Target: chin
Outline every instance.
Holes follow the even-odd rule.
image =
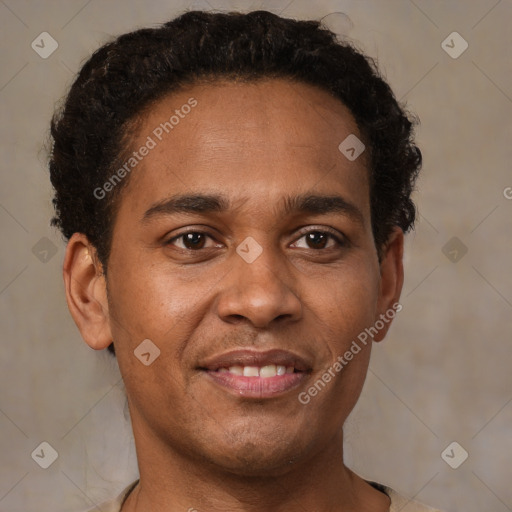
[[[284,474],[291,470],[295,464],[306,457],[305,440],[299,439],[291,433],[276,432],[276,429],[269,429],[269,432],[249,435],[248,431],[226,433],[221,442],[211,441],[210,447],[216,446],[215,452],[202,455],[214,465],[234,475],[243,477],[264,478],[273,477]]]
[[[227,458],[226,457],[216,458],[215,463],[219,469],[238,477],[251,478],[274,478],[285,474],[291,470],[300,457],[296,452],[292,453],[291,452],[285,453],[238,453],[231,457]]]

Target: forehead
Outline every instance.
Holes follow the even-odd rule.
[[[208,84],[197,84],[171,94],[153,104],[140,119],[132,140],[129,154],[144,146],[151,147],[130,174],[128,184],[122,196],[129,196],[131,208],[142,208],[167,196],[193,191],[200,193],[219,193],[236,198],[246,197],[249,190],[253,199],[277,200],[284,195],[303,194],[308,192],[325,193],[338,192],[355,196],[364,208],[368,202],[368,181],[365,152],[355,161],[348,160],[337,147],[349,136],[362,137],[349,110],[337,99],[315,86],[282,79],[273,79],[254,82],[221,81]]]

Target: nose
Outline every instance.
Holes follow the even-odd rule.
[[[293,282],[293,275],[285,270],[285,262],[279,262],[277,255],[273,255],[269,249],[265,249],[259,257],[251,263],[246,262],[236,254],[233,255],[234,262],[231,270],[225,278],[223,288],[217,300],[217,314],[225,322],[232,323],[249,322],[256,328],[269,328],[273,323],[292,322],[299,320],[302,315],[302,306],[299,298],[292,288]]]

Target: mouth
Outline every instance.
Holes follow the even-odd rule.
[[[197,369],[203,372],[210,382],[239,397],[252,398],[270,398],[279,396],[299,386],[312,370],[310,365],[301,357],[290,352],[276,349],[262,352],[243,350],[232,351],[210,359],[201,364]]]

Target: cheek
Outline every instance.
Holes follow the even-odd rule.
[[[125,374],[134,375],[139,387],[159,387],[180,392],[186,384],[183,379],[183,365],[187,365],[186,356],[187,344],[201,320],[208,312],[207,291],[213,287],[213,275],[199,279],[185,279],[180,271],[161,264],[150,265],[141,261],[137,265],[129,254],[117,260],[116,270],[109,274],[111,328],[115,341],[119,364]],[[158,357],[149,367],[144,366],[136,356],[143,340],[150,340]]]
[[[336,356],[345,351],[347,346],[367,327],[373,323],[377,309],[378,295],[378,278],[372,266],[363,262],[337,272],[333,272],[329,279],[324,280],[323,293],[312,291],[317,315],[320,321],[331,333],[331,345],[332,351]]]
[[[366,377],[371,349],[371,340],[365,344],[360,342],[358,338],[374,321],[378,295],[378,275],[371,260],[353,258],[336,271],[331,271],[328,278],[309,279],[310,287],[309,297],[318,339],[316,352],[321,364],[316,371],[310,386],[306,391],[308,396],[303,396],[304,401],[310,400],[322,421],[338,424],[346,418],[358,399]],[[312,287],[314,282],[323,282],[322,287]]]
[[[113,323],[122,323],[120,336],[132,338],[134,342],[140,338],[148,338],[160,341],[183,316],[193,298],[193,294],[189,293],[187,287],[182,287],[172,275],[164,271],[161,266],[149,264],[143,254],[136,254],[124,253],[115,259],[116,263],[109,271],[109,280],[110,310]]]

